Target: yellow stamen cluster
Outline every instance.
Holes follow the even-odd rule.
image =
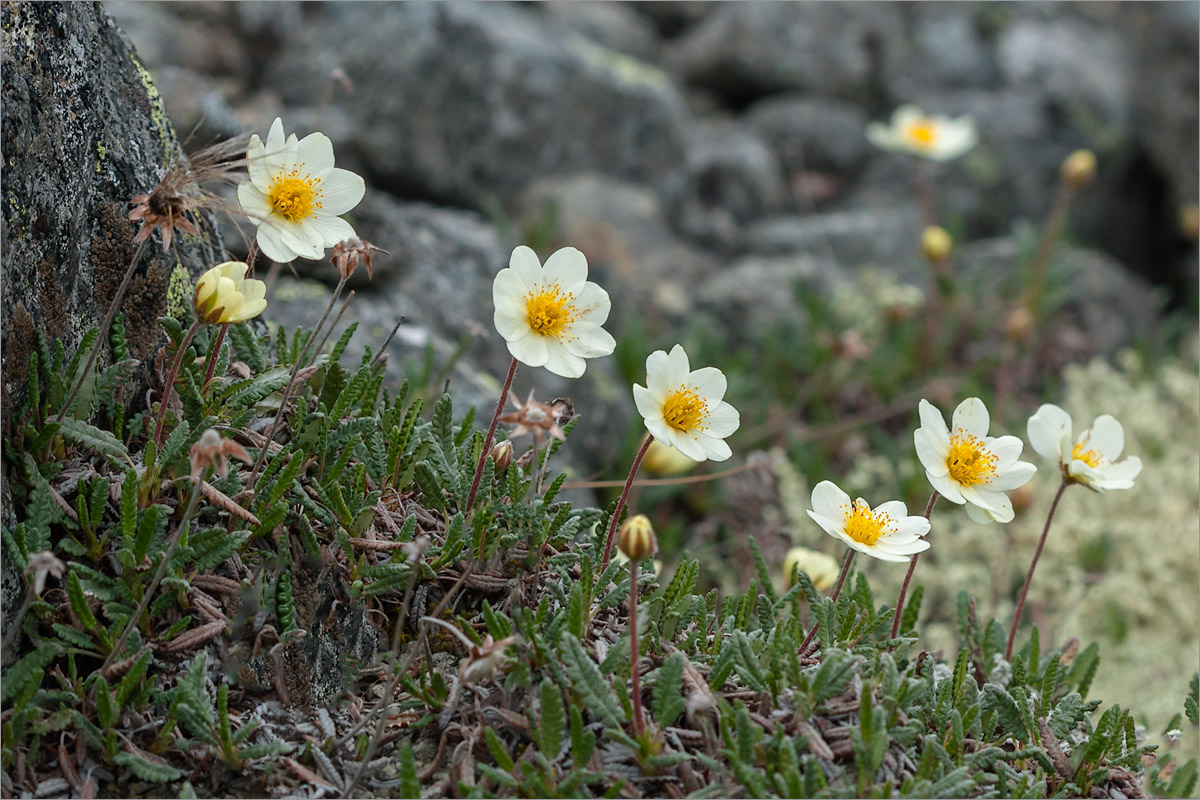
[[[540,292],[528,295],[526,301],[526,312],[528,325],[536,333],[548,336],[559,336],[574,317],[576,310],[570,295],[564,294],[558,284],[541,288]]]
[[[1076,443],[1073,447],[1072,455],[1073,459],[1082,461],[1090,467],[1095,468],[1100,466],[1101,456],[1096,450],[1092,449],[1084,450],[1084,443]]]
[[[950,437],[950,451],[947,457],[946,463],[951,479],[963,486],[970,486],[987,483],[995,473],[996,456],[988,450],[978,438],[959,430]]]
[[[272,208],[289,221],[294,222],[313,216],[315,210],[321,208],[319,186],[321,182],[307,174],[301,174],[302,165],[287,172],[281,172],[273,181],[268,197]]]
[[[909,127],[906,132],[908,136],[916,146],[928,146],[933,144],[936,136],[936,133],[933,125],[926,121],[918,121]]]
[[[662,410],[664,420],[669,426],[678,431],[685,432],[703,428],[708,412],[707,404],[699,395],[697,389],[684,386],[671,393],[663,403]]]
[[[853,507],[845,511],[845,532],[851,539],[869,547],[874,545],[884,534],[892,522],[890,515],[871,510],[864,500],[859,499]]]

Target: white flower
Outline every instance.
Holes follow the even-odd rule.
[[[740,418],[737,410],[723,399],[727,386],[726,378],[719,369],[712,367],[691,370],[688,358],[681,345],[675,345],[669,354],[661,350],[653,352],[646,360],[647,387],[634,384],[633,391],[636,404],[652,437],[676,448],[689,458],[698,461],[707,460],[722,461],[731,457],[731,451],[724,439],[739,428]]]
[[[990,421],[986,405],[978,398],[967,398],[957,407],[952,418],[952,429],[948,430],[941,412],[924,399],[919,404],[921,427],[914,432],[914,441],[919,458],[926,471],[927,478],[940,495],[957,504],[967,504],[968,515],[976,522],[1010,522],[1014,516],[1012,505],[1005,493],[1027,483],[1037,469],[1034,465],[1019,460],[1024,443],[1016,436],[987,437]]]
[[[908,562],[912,555],[928,549],[930,545],[923,537],[930,531],[930,521],[921,516],[909,516],[905,504],[900,501],[888,501],[872,510],[863,498],[859,498],[852,503],[849,496],[831,481],[822,481],[814,487],[811,497],[812,509],[807,512],[827,533],[842,541],[853,549],[882,560],[896,562]]]
[[[239,185],[238,198],[244,212],[257,227],[257,245],[267,257],[278,263],[286,263],[298,258],[321,259],[325,249],[355,236],[354,228],[338,216],[352,210],[364,196],[365,186],[362,178],[347,170],[335,168],[332,144],[323,133],[313,133],[299,141],[294,133],[285,139],[282,120],[276,117],[264,145],[257,134],[251,137],[247,153],[250,180]]]
[[[895,152],[905,152],[939,162],[950,161],[966,153],[976,145],[978,137],[973,119],[969,115],[954,119],[939,115],[928,116],[914,105],[903,105],[896,109],[888,126],[877,122],[870,122],[866,128],[866,136],[873,144],[882,149]]]
[[[494,322],[498,331],[505,339],[512,357],[529,366],[545,368],[562,377],[577,378],[585,373],[587,359],[612,354],[616,340],[601,327],[607,319],[611,306],[609,295],[595,283],[587,281],[588,268],[585,256],[577,249],[569,247],[558,250],[542,265],[533,250],[519,245],[511,254],[509,267],[497,274],[493,284]]]
[[[1095,420],[1091,429],[1083,432],[1078,439],[1072,438],[1073,421],[1066,411],[1053,404],[1043,404],[1028,421],[1027,430],[1030,443],[1034,450],[1046,458],[1058,461],[1066,477],[1073,482],[1080,483],[1098,492],[1108,489],[1130,489],[1142,468],[1139,457],[1130,456],[1117,464],[1116,460],[1124,449],[1124,433],[1122,425],[1110,415],[1102,415]]]
[[[793,584],[793,577],[797,570],[807,573],[818,592],[833,588],[839,575],[840,568],[837,560],[826,554],[803,547],[797,546],[787,550],[784,563],[784,574],[789,589]]]

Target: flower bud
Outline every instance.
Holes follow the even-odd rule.
[[[838,562],[829,555],[802,547],[792,547],[786,555],[784,565],[785,576],[790,589],[796,569],[808,574],[818,591],[824,591],[832,587],[838,578],[840,569]]]
[[[1024,304],[1013,309],[1007,317],[1004,326],[1005,334],[1010,341],[1020,344],[1026,342],[1033,331],[1034,325],[1034,316]]]
[[[1080,188],[1087,185],[1093,180],[1096,170],[1096,158],[1093,151],[1082,149],[1074,152],[1063,161],[1060,172],[1062,180],[1076,188]]]
[[[1185,204],[1180,210],[1179,215],[1179,229],[1182,235],[1190,241],[1195,242],[1200,236],[1200,208],[1194,203]]]
[[[688,457],[679,450],[654,439],[650,445],[644,458],[644,465],[648,473],[658,476],[670,476],[684,474],[696,466],[698,462]]]
[[[617,546],[630,560],[636,561],[653,556],[657,552],[658,546],[651,522],[645,515],[639,514],[626,520],[619,529],[617,536]]]
[[[945,229],[939,226],[933,225],[925,228],[922,233],[920,243],[922,253],[931,263],[940,264],[946,261],[952,251],[953,239]]]
[[[490,456],[494,463],[495,472],[499,473],[507,470],[512,461],[514,451],[511,442],[505,440],[496,443],[492,448],[490,452]]]
[[[245,277],[249,267],[243,262],[225,262],[207,271],[198,279],[194,293],[194,307],[199,318],[209,324],[223,324],[247,321],[261,313],[266,307],[265,282]]]

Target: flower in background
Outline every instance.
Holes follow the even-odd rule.
[[[681,475],[693,469],[699,462],[690,458],[677,449],[654,439],[649,446],[644,461],[646,469],[651,474],[659,476],[670,476]]]
[[[294,133],[285,139],[282,120],[276,118],[269,132],[265,146],[257,135],[252,136],[247,153],[249,180],[238,185],[238,198],[244,212],[257,227],[257,244],[267,257],[279,263],[291,262],[296,258],[321,259],[326,248],[355,237],[353,227],[338,216],[352,210],[364,197],[365,185],[362,178],[347,170],[335,168],[332,144],[324,134],[316,132],[299,141]]]
[[[634,384],[633,391],[636,404],[652,437],[676,448],[686,456],[696,461],[724,461],[732,455],[724,439],[739,428],[740,418],[737,410],[723,399],[727,386],[726,378],[719,369],[710,366],[692,371],[683,346],[675,345],[669,354],[661,350],[653,352],[646,360],[647,387]]]
[[[1115,461],[1124,449],[1124,433],[1122,425],[1110,415],[1102,415],[1095,420],[1091,429],[1084,431],[1077,440],[1072,437],[1073,424],[1070,415],[1059,406],[1044,403],[1028,421],[1027,430],[1030,443],[1034,450],[1044,457],[1058,462],[1067,480],[1084,485],[1098,492],[1110,489],[1130,489],[1142,468],[1139,457],[1131,456],[1119,462]]]
[[[908,562],[912,555],[928,549],[930,544],[923,538],[930,530],[929,520],[921,516],[909,516],[905,504],[899,500],[886,502],[873,509],[861,497],[852,502],[849,496],[832,482],[823,480],[813,489],[811,497],[812,509],[806,513],[829,534],[842,541],[854,550],[885,561]]]
[[[210,324],[219,324],[241,322],[251,319],[266,309],[265,293],[266,287],[263,281],[244,278],[249,266],[243,262],[224,262],[205,272],[198,280],[194,293],[194,305],[200,320]]]
[[[839,564],[834,558],[826,554],[803,547],[796,546],[790,549],[785,556],[784,573],[789,589],[793,584],[793,578],[797,570],[807,573],[818,591],[824,591],[834,586],[839,573]]]
[[[602,326],[607,319],[611,306],[609,295],[595,283],[587,281],[588,267],[585,256],[573,247],[562,248],[551,255],[543,267],[533,249],[519,245],[511,254],[509,267],[497,274],[493,284],[494,322],[498,331],[505,339],[512,357],[529,366],[544,367],[554,374],[570,378],[582,377],[586,368],[586,359],[609,355],[615,348],[615,340]]]
[[[922,398],[919,405],[921,427],[914,432],[914,443],[928,479],[940,495],[957,504],[967,504],[968,515],[976,522],[1010,522],[1014,516],[1012,505],[1005,492],[1018,488],[1029,480],[1037,469],[1034,465],[1019,460],[1024,443],[1016,436],[988,437],[990,421],[988,411],[980,398],[967,398],[954,410],[951,429],[947,428],[942,412]]]
[[[950,161],[966,153],[976,145],[978,139],[974,121],[969,115],[953,119],[940,115],[927,115],[914,105],[903,105],[896,109],[888,125],[876,122],[869,123],[866,128],[866,136],[873,144],[882,149],[894,152],[903,152],[940,162]]]

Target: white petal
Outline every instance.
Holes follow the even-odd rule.
[[[365,183],[362,177],[347,170],[336,168],[318,176],[321,181],[321,213],[335,216],[347,213],[357,206],[365,194]]]
[[[1128,482],[1129,486],[1116,487],[1112,486],[1105,488],[1128,488],[1132,486],[1134,480],[1140,473],[1142,469],[1142,461],[1136,456],[1129,456],[1125,460],[1111,466],[1103,472],[1103,480],[1107,483],[1124,483]]]
[[[315,132],[299,140],[297,147],[297,159],[304,172],[311,175],[317,175],[334,167],[334,157],[332,143],[327,136],[319,132]]]
[[[552,285],[557,284],[567,294],[576,295],[582,292],[588,273],[588,268],[586,258],[582,252],[573,247],[565,247],[556,251],[549,257],[542,270],[542,280],[545,285]]]
[[[1037,468],[1032,463],[1018,461],[1003,470],[999,470],[987,484],[988,489],[1003,492],[1010,491],[1022,486],[1032,478]]]
[[[248,181],[239,184],[237,191],[239,203],[246,216],[256,225],[260,225],[271,216],[273,209],[270,203],[268,195],[257,188],[253,182]]]
[[[515,314],[511,303],[504,302],[496,305],[493,318],[494,324],[498,332],[508,341],[520,339],[532,333],[523,309],[516,309]]]
[[[865,554],[877,559],[889,562],[902,563],[910,561],[910,556],[890,553],[876,547],[861,546],[856,548]]]
[[[866,126],[865,133],[867,138],[875,146],[887,151],[893,151],[898,149],[899,145],[893,131],[888,126],[878,122],[871,122]]]
[[[510,257],[510,267],[531,291],[536,291],[541,284],[542,267],[536,253],[529,247],[521,245],[514,249]]]
[[[1124,448],[1124,433],[1122,425],[1110,415],[1102,415],[1096,419],[1091,430],[1086,449],[1095,449],[1109,460],[1114,461],[1119,457]]]
[[[999,507],[999,498],[1005,497],[1002,493],[993,491],[976,486],[963,486],[961,489],[961,494],[968,503],[976,505],[989,511],[996,511]]]
[[[891,118],[890,123],[893,128],[901,129],[910,125],[926,116],[922,110],[917,106],[913,104],[903,104],[895,109]]]
[[[545,365],[548,358],[548,349],[545,338],[531,331],[528,335],[517,339],[507,341],[509,351],[518,361],[532,367],[540,367]]]
[[[644,418],[645,426],[654,439],[672,447],[678,449],[675,437],[676,432],[666,424],[662,418]]]
[[[547,341],[547,359],[544,366],[549,371],[560,376],[570,378],[577,378],[583,375],[586,370],[586,359],[572,354],[559,342]]]
[[[971,397],[962,401],[953,413],[952,426],[956,431],[961,430],[980,439],[986,438],[990,422],[989,415],[985,404],[978,397]]]
[[[844,536],[841,532],[842,525],[840,521],[841,517],[840,512],[836,520],[817,513],[811,510],[806,510],[806,512],[820,527],[832,536]]]
[[[704,435],[705,434],[692,434],[695,435],[703,450],[707,459],[714,461],[724,461],[731,457],[732,453],[731,448],[723,439]]]
[[[989,512],[971,504],[966,504],[966,510],[969,518],[973,521],[980,524],[990,524],[996,521]]]
[[[493,281],[493,303],[498,307],[505,303],[512,303],[519,304],[520,310],[524,310],[526,297],[531,293],[529,288],[514,270],[506,268],[499,271]]]
[[[1027,433],[1031,445],[1038,454],[1052,461],[1058,461],[1061,456],[1063,440],[1071,438],[1072,428],[1072,420],[1069,414],[1061,408],[1052,404],[1043,404],[1027,422]]]
[[[649,390],[643,387],[634,383],[633,392],[636,406],[640,415],[646,420],[662,420],[662,409],[660,404],[655,401]]]
[[[278,167],[268,157],[267,150],[260,138],[256,134],[251,137],[247,151],[247,168],[250,181],[261,191],[265,192],[269,190],[274,172],[273,167]]]
[[[946,474],[938,475],[926,470],[927,479],[934,488],[941,496],[954,503],[961,504],[967,502],[963,496],[960,485]]]
[[[705,367],[691,372],[687,380],[688,385],[694,388],[702,399],[711,405],[719,403],[725,395],[727,388],[727,381],[722,371],[714,367]]]
[[[653,395],[660,399],[665,399],[666,395],[678,387],[678,383],[674,385],[669,384],[668,378],[670,370],[670,358],[664,350],[656,350],[648,356],[646,362],[646,369],[647,387]]]
[[[706,427],[705,431],[711,436],[722,438],[729,436],[737,430],[740,424],[740,414],[731,404],[722,401],[714,408],[710,408],[708,416],[705,423]]]
[[[903,518],[898,522],[894,536],[902,537],[912,535],[923,537],[930,531],[931,525],[930,521],[922,516],[909,516]]]
[[[930,474],[944,476],[948,475],[947,459],[949,452],[949,440],[939,440],[926,428],[918,428],[914,433],[914,442],[920,462]]]
[[[1016,436],[1006,435],[995,438],[989,438],[984,441],[985,446],[996,458],[995,467],[1001,471],[1019,459],[1024,446],[1023,441]]]
[[[584,358],[595,358],[610,355],[615,349],[615,340],[608,332],[598,325],[588,322],[574,322],[564,329],[562,343],[569,353]]]
[[[696,435],[668,429],[671,430],[670,441],[673,446],[686,456],[695,461],[703,461],[709,458],[707,449]]]
[[[811,498],[811,504],[814,511],[818,514],[830,520],[843,520],[847,511],[851,506],[851,498],[833,482],[826,480],[817,484],[812,491]]]
[[[668,355],[668,363],[666,383],[670,391],[685,385],[691,372],[688,357],[681,345],[676,344]]]
[[[268,258],[277,263],[290,263],[301,255],[285,243],[282,234],[280,225],[273,218],[266,221],[258,227],[256,238],[261,252]]]
[[[575,296],[574,305],[580,320],[599,325],[603,325],[608,318],[611,308],[611,300],[607,292],[596,284],[591,282],[586,282],[580,292]]]
[[[919,404],[919,413],[922,428],[926,430],[939,442],[944,441],[948,452],[949,442],[949,432],[941,412],[934,406],[926,400],[922,399]]]
[[[903,543],[898,543],[885,538],[881,538],[874,543],[873,547],[882,552],[892,555],[909,555],[930,549],[930,542],[921,538],[916,538]]]
[[[299,223],[286,223],[280,226],[281,238],[285,245],[294,251],[301,257],[312,260],[321,259],[324,255],[324,245],[320,234],[315,228]]]
[[[281,118],[277,117],[273,122],[268,134],[266,145],[266,149],[268,153],[275,153],[284,149],[285,145],[285,136],[283,124]]]
[[[352,226],[344,219],[334,216],[315,216],[303,221],[303,226],[308,229],[309,235],[320,239],[322,247],[332,247],[341,242],[355,237],[355,232]]]

